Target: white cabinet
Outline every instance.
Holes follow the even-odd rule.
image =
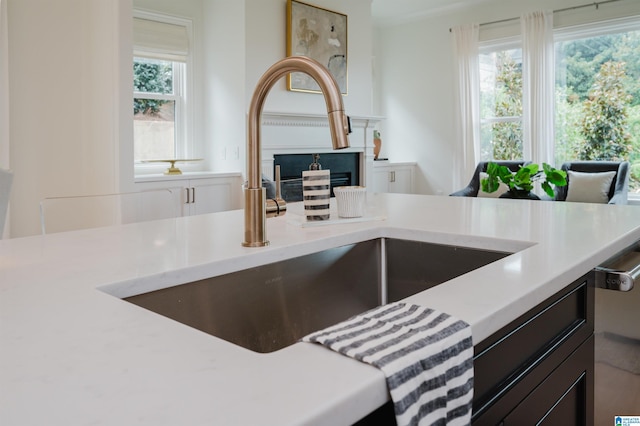
[[[185,216],[237,209],[242,208],[242,179],[240,173],[225,173],[221,174],[205,173],[186,173],[174,176],[154,175],[136,178],[136,188],[141,191],[161,188],[170,190],[175,198],[175,203],[181,207],[181,215]]]
[[[239,201],[241,189],[241,184],[238,179],[237,184],[229,181],[215,178],[207,179],[193,179],[189,181],[188,185],[183,188],[183,215],[192,215],[209,213],[240,208]],[[233,193],[238,191],[238,195]]]
[[[386,162],[374,162],[373,167],[372,186],[373,192],[408,193],[413,193],[413,184],[415,163],[390,163]]]

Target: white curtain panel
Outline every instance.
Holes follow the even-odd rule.
[[[547,162],[554,165],[555,136],[554,131],[554,107],[555,103],[554,94],[555,70],[553,28],[553,11],[537,11],[522,15],[520,20],[522,33],[523,48],[523,141],[524,159],[531,160],[537,163]]]
[[[9,168],[9,91],[8,68],[8,31],[7,4],[7,0],[0,0],[0,168]]]
[[[478,48],[479,32],[479,24],[468,24],[452,28],[453,40],[455,95],[454,103],[455,107],[455,113],[456,137],[454,149],[454,174],[453,178],[454,188],[460,188],[467,184],[476,165],[479,160],[480,111],[479,96],[480,91],[479,80],[479,52]]]
[[[0,0],[0,169],[8,169],[10,165],[9,162],[9,87],[8,64],[8,31],[7,0]],[[0,233],[0,239],[9,237],[9,212],[4,211],[4,205],[3,200],[0,200]],[[0,181],[0,192],[3,192],[2,183]],[[9,197],[7,192],[4,197]],[[4,194],[0,194],[1,199]]]

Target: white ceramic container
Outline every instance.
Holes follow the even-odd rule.
[[[346,218],[362,217],[364,214],[366,192],[366,188],[361,186],[344,186],[340,187],[335,187],[334,192],[336,199],[338,214],[339,217]]]

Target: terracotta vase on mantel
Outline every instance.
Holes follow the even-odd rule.
[[[380,133],[378,130],[374,130],[373,134],[374,136],[373,140],[374,146],[373,152],[374,154],[374,160],[377,160],[379,156],[381,149],[382,142],[381,138]]]

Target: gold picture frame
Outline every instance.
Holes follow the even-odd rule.
[[[321,8],[295,0],[287,0],[287,56],[305,56],[316,60],[326,67],[335,79],[342,94],[347,95],[347,15]],[[304,73],[295,72],[287,75],[287,90],[294,91],[320,93],[320,89],[313,78]]]

